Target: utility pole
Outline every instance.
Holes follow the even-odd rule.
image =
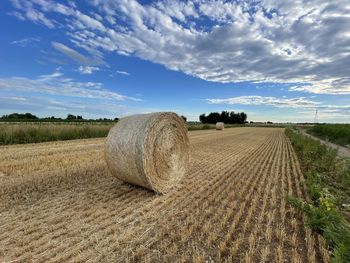
[[[314,123],[317,124],[318,122],[318,110],[316,109],[314,120]]]

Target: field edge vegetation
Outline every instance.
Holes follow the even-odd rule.
[[[329,140],[331,142],[339,145],[344,146],[350,147],[350,124],[318,124],[320,125],[316,125],[306,131],[310,134],[318,137],[325,140]]]
[[[289,203],[303,213],[306,226],[310,228],[314,231],[323,235],[332,254],[332,262],[350,262],[350,227],[349,223],[350,215],[349,211],[350,197],[350,159],[338,158],[336,150],[330,148],[287,127],[285,133],[290,140],[299,160],[306,184],[308,196],[305,200],[290,196],[286,197]]]
[[[111,127],[117,123],[115,122],[75,122],[67,123],[63,122],[47,123],[34,122],[36,123],[4,123],[0,124],[0,145],[24,144],[29,143],[36,143],[54,141],[79,139],[98,138],[106,137]],[[209,124],[187,123],[188,131],[203,130],[215,129],[215,125]],[[226,124],[225,128],[243,127],[245,125],[237,124]]]
[[[22,144],[29,143],[38,143],[42,142],[66,140],[80,139],[95,138],[106,137],[110,129],[114,125],[109,123],[93,124],[78,123],[74,124],[57,123],[53,124],[41,123],[37,123],[33,124],[0,124],[0,145]]]

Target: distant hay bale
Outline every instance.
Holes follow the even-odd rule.
[[[217,122],[216,125],[216,130],[224,130],[224,123],[222,122]]]
[[[111,129],[107,137],[105,145],[105,157],[109,168],[112,174],[122,180],[137,185],[142,186],[160,193],[166,193],[175,185],[180,181],[185,173],[189,158],[189,141],[185,124],[181,117],[174,113],[168,112],[134,115],[120,119],[116,125]]]

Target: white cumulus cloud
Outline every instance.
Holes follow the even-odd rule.
[[[99,67],[87,66],[79,66],[78,71],[82,74],[91,74],[95,71],[99,71],[100,69]]]
[[[55,72],[47,75],[41,75],[36,78],[16,77],[4,78],[0,78],[0,91],[9,91],[7,92],[15,91],[33,94],[38,93],[50,95],[74,97],[80,98],[97,99],[111,101],[123,101],[127,100],[136,101],[140,101],[140,99],[123,95],[116,92],[105,89],[101,83],[95,82],[76,82],[69,78],[64,77],[63,73],[59,72]]]
[[[289,98],[282,98],[262,96],[238,96],[240,97],[235,97],[223,99],[207,99],[208,104],[227,104],[232,105],[236,104],[245,105],[267,105],[282,108],[314,108],[318,107],[321,103],[310,100],[303,97]]]
[[[323,1],[319,0],[281,1],[273,0],[251,1],[221,1],[207,0],[185,1],[155,1],[149,4],[142,4],[135,0],[95,0],[90,3],[90,13],[96,13],[93,17],[79,10],[79,4],[69,6],[46,0],[12,0],[15,10],[13,14],[20,19],[24,19],[43,24],[50,28],[58,24],[66,28],[68,39],[78,47],[84,49],[92,55],[102,58],[107,52],[111,52],[145,59],[205,80],[226,83],[248,81],[253,82],[302,83],[294,86],[293,90],[324,94],[350,94],[350,18],[349,14],[350,2],[346,0]],[[81,56],[62,46],[55,44],[55,48],[76,60],[85,61]],[[49,18],[51,14],[55,14],[55,20]]]
[[[92,58],[85,56],[81,54],[77,51],[61,43],[55,42],[51,42],[52,45],[56,50],[65,55],[79,64],[86,65],[98,65],[102,64],[102,61],[100,59],[96,58]]]
[[[129,76],[131,74],[129,72],[117,70],[116,73],[119,74],[125,75]]]
[[[252,106],[261,105],[270,106],[278,108],[283,108],[296,110],[300,114],[307,114],[313,116],[316,110],[321,114],[322,118],[328,118],[332,121],[331,117],[335,117],[344,120],[348,120],[348,116],[350,116],[350,105],[336,105],[328,104],[313,100],[308,99],[304,97],[286,98],[285,97],[281,98],[266,96],[237,96],[239,97],[234,97],[222,99],[206,99],[207,103],[211,104],[236,105],[245,105]],[[294,116],[294,120],[299,119]]]
[[[36,42],[40,42],[40,38],[38,37],[27,37],[29,38],[24,38],[19,40],[15,40],[10,43],[13,45],[17,45],[21,47],[25,47],[31,44]]]

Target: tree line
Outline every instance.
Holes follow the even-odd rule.
[[[92,119],[84,119],[82,115],[80,115],[68,114],[66,118],[55,117],[55,116],[40,118],[30,113],[11,113],[13,114],[4,115],[0,117],[0,120],[5,121],[117,121],[120,119],[118,118],[110,119],[106,118]]]
[[[243,112],[239,112],[235,113],[234,111],[229,112],[227,111],[222,111],[221,113],[217,112],[212,112],[207,115],[206,114],[202,114],[199,116],[200,122],[205,123],[214,124],[218,122],[223,122],[226,124],[242,124],[246,123],[247,118],[247,114]]]

